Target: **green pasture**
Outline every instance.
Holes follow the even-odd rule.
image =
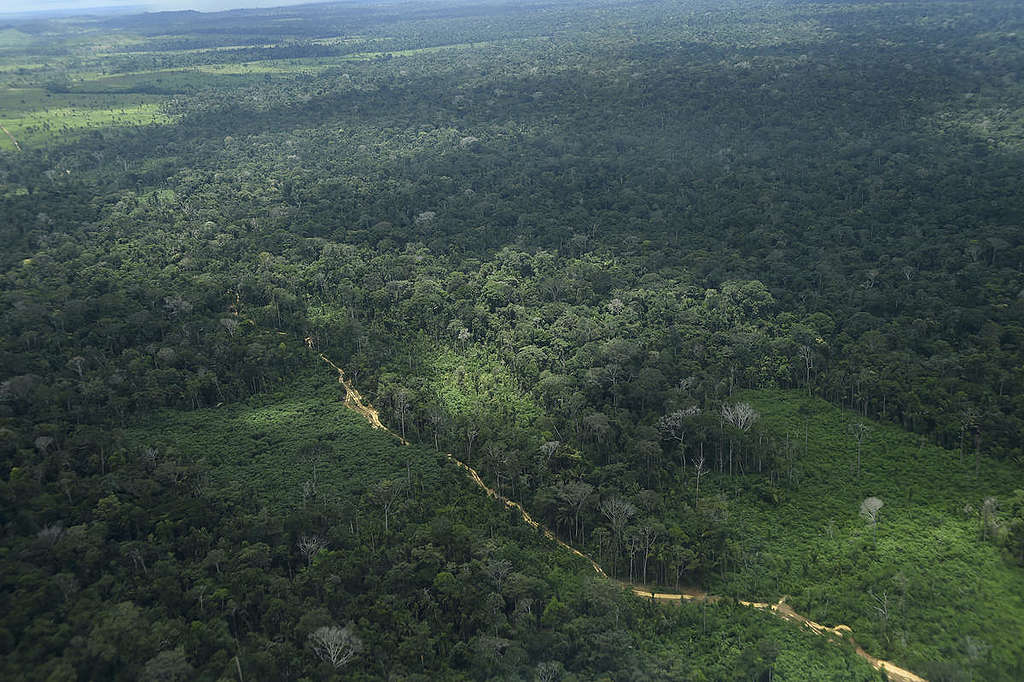
[[[161,95],[185,94],[208,88],[227,89],[243,86],[252,83],[254,79],[244,78],[245,75],[253,75],[263,72],[252,71],[248,72],[227,70],[220,72],[208,72],[199,68],[190,69],[173,69],[135,72],[113,75],[106,75],[95,73],[84,74],[69,88],[71,92],[92,93],[149,93]]]
[[[209,64],[196,67],[197,71],[205,74],[226,75],[279,74],[277,75],[316,74],[329,68],[342,64],[345,60],[341,58],[321,58],[303,58],[276,60],[267,60],[243,62],[224,64]]]
[[[5,28],[0,30],[0,50],[13,50],[24,49],[36,41],[31,35],[14,28]]]
[[[1024,661],[1024,574],[1010,563],[995,545],[982,538],[980,510],[986,497],[1005,498],[1024,483],[1011,466],[981,456],[977,475],[973,453],[944,450],[892,425],[874,422],[797,391],[763,391],[741,394],[760,412],[763,425],[777,440],[789,441],[796,483],[780,485],[776,503],[754,476],[729,478],[713,476],[714,484],[728,495],[737,544],[731,572],[719,590],[745,598],[772,600],[786,594],[797,611],[824,624],[847,624],[867,650],[905,662],[917,672],[931,660],[955,660],[972,670],[1021,671]],[[883,501],[875,531],[859,513],[863,499],[874,496]],[[860,423],[870,428],[862,446],[860,474],[857,470],[857,446],[849,426]]]
[[[161,98],[154,95],[49,93],[42,89],[0,89],[0,123],[6,127],[23,148],[42,145],[60,139],[66,139],[83,130],[99,128],[169,123],[172,119],[160,110]],[[4,134],[0,139],[0,149],[13,150],[13,144]]]
[[[497,44],[497,41],[480,41],[482,42],[458,43],[408,49],[362,52],[346,55],[344,59],[351,60],[357,60],[370,59],[382,57],[389,55],[393,57],[408,56],[441,52],[448,50],[459,50],[480,48]]]

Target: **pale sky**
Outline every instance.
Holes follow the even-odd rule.
[[[273,7],[289,5],[307,4],[321,0],[0,0],[0,16],[6,13],[32,12],[58,10],[81,10],[86,11],[90,8],[126,6],[135,7],[148,11],[191,9],[203,11],[213,11],[238,8]]]

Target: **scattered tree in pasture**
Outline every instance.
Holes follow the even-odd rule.
[[[885,503],[880,498],[874,497],[869,497],[864,499],[860,507],[860,516],[868,522],[872,529],[874,539],[877,544],[877,537],[876,532],[879,512]]]
[[[745,433],[749,431],[760,415],[749,403],[742,402],[731,405],[725,403],[722,407],[722,415],[724,420],[735,428]]]
[[[733,404],[722,404],[722,417],[725,422],[744,434],[748,432],[759,417],[759,413],[748,403],[744,402]],[[734,440],[731,436],[729,439],[729,462],[730,474],[733,470],[733,448]]]

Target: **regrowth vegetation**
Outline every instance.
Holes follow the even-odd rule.
[[[4,679],[257,679],[429,677],[870,679],[871,671],[850,653],[767,616],[722,603],[665,610],[637,602],[467,484],[448,451],[620,580],[776,603],[782,597],[817,623],[848,625],[867,650],[932,679],[1024,678],[1024,500],[1020,436],[1024,422],[1024,263],[1021,129],[1024,18],[1016,1],[977,3],[695,3],[337,4],[272,10],[21,20],[0,28],[0,489],[3,529],[0,643]],[[352,416],[321,354],[337,363],[410,449]]]

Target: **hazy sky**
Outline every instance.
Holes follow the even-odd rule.
[[[29,11],[66,10],[86,9],[97,7],[127,6],[142,7],[150,11],[174,9],[194,9],[202,11],[212,11],[226,9],[256,7],[270,7],[310,3],[321,0],[0,0],[0,14]]]

